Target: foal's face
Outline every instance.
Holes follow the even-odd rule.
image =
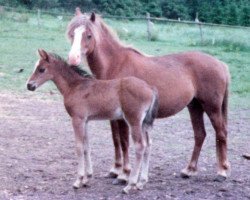
[[[93,52],[93,51],[95,47],[95,39],[93,34],[90,28],[88,27],[89,23],[93,23],[95,22],[90,19],[88,25],[81,25],[74,29],[74,30],[70,36],[71,42],[72,44],[70,52],[69,51],[68,61],[70,65],[74,65],[76,66],[80,65],[81,61],[82,61],[82,57],[86,56]]]
[[[34,71],[30,78],[28,79],[27,84],[27,89],[31,91],[33,91],[41,85],[47,81],[53,79],[53,74],[51,73],[51,69],[49,61],[49,55],[43,50],[38,50],[39,56],[40,54],[40,58],[36,63]]]

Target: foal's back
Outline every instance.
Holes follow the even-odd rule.
[[[64,103],[66,108],[68,112],[71,116],[76,115],[90,119],[100,119],[98,120],[107,119],[121,119],[126,115],[141,115],[138,109],[142,109],[147,106],[152,102],[152,98],[157,92],[154,88],[150,86],[144,81],[134,77],[125,77],[125,78],[109,80],[102,80],[92,79],[84,80],[75,85],[70,92],[64,99]]]

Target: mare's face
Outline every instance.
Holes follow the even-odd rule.
[[[70,65],[74,65],[76,66],[80,65],[81,61],[82,61],[82,57],[86,56],[93,52],[95,45],[95,41],[92,33],[91,30],[84,25],[82,25],[74,29],[74,31],[71,37],[72,39],[72,44],[70,52],[69,51],[68,61]]]
[[[47,81],[53,79],[53,76],[50,69],[49,56],[44,50],[39,50],[40,59],[36,62],[34,71],[30,78],[28,79],[27,84],[27,89],[31,91],[35,91],[36,89],[37,88]]]

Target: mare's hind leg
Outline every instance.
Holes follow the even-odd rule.
[[[186,178],[190,177],[191,176],[196,175],[197,171],[197,164],[200,153],[206,134],[205,130],[203,117],[204,113],[204,111],[200,103],[195,99],[188,105],[188,107],[191,119],[194,132],[194,136],[195,142],[193,151],[191,159],[187,167],[182,170],[181,173],[181,177]]]
[[[216,134],[216,150],[218,166],[217,176],[215,180],[221,182],[225,180],[227,176],[227,172],[230,168],[230,166],[227,157],[227,125],[222,113],[221,109],[213,109],[209,108],[208,111],[206,111],[208,115],[215,130]]]
[[[113,184],[117,185],[118,184],[124,185],[127,183],[129,176],[131,170],[129,162],[129,129],[127,123],[123,120],[118,120],[119,130],[121,146],[123,158],[123,167],[122,172],[118,175],[117,179],[113,181]]]
[[[108,175],[108,177],[113,178],[117,178],[117,177],[122,171],[122,163],[121,146],[121,142],[119,130],[119,126],[118,121],[110,121],[111,129],[112,133],[112,137],[114,146],[115,154],[115,160],[113,165]]]
[[[139,183],[137,184],[137,188],[141,190],[142,190],[144,186],[148,181],[149,164],[149,160],[151,151],[151,145],[152,143],[150,138],[148,134],[148,131],[146,131],[143,133],[144,139],[145,142],[146,140],[146,146],[143,158],[142,165],[141,173]]]

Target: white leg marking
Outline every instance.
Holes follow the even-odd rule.
[[[140,126],[134,126],[136,127],[131,127],[132,138],[133,138],[135,145],[135,149],[136,155],[135,164],[131,171],[131,173],[129,179],[128,184],[123,190],[124,193],[128,193],[130,189],[136,188],[136,184],[137,184],[140,171],[142,163],[142,160],[144,153],[146,145],[142,135],[142,127]],[[136,141],[135,138],[142,142],[141,143]]]
[[[137,188],[140,190],[142,190],[144,186],[148,181],[149,164],[150,155],[151,151],[151,143],[152,145],[151,139],[150,139],[147,131],[146,130],[144,134],[143,132],[144,139],[146,142],[146,147],[143,158],[142,165],[140,180],[138,184],[137,183]]]
[[[78,118],[74,119],[73,117],[72,122],[75,134],[76,144],[76,148],[78,159],[78,160],[77,179],[73,185],[74,188],[78,188],[82,186],[83,183],[82,182],[86,175],[85,170],[85,158],[84,151],[86,148],[86,131],[84,127],[85,123],[84,122],[84,120]],[[82,124],[84,123],[84,125]]]

